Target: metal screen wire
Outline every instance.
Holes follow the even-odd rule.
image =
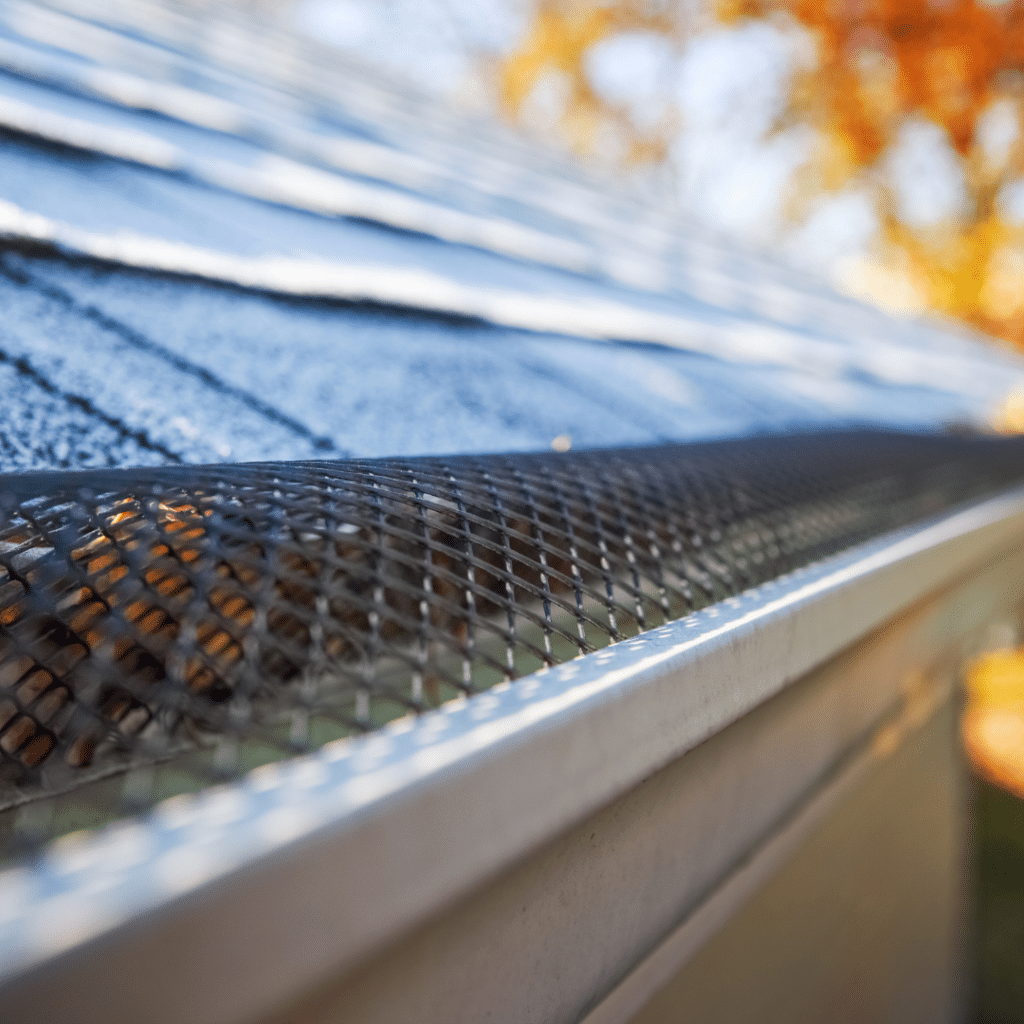
[[[558,663],[667,622],[881,533],[1021,482],[1024,470],[1022,442],[976,437],[892,435],[863,432],[801,435],[642,449],[563,454],[234,465],[0,477],[0,848],[5,858],[29,852],[55,836],[145,810],[167,796],[203,789],[263,764],[299,754]]]

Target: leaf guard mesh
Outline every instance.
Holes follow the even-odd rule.
[[[211,466],[0,477],[0,839],[5,857],[31,850],[54,836],[146,809],[164,797],[227,781],[258,765],[298,754],[594,650],[672,620],[869,538],[1024,481],[1024,442],[1003,439],[848,432],[584,453]]]

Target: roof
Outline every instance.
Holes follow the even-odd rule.
[[[739,435],[827,424],[926,429],[985,421],[995,403],[1024,380],[1024,360],[928,322],[896,319],[834,292],[828,284],[720,238],[634,187],[604,180],[496,125],[452,111],[341,55],[240,20],[220,7],[195,24],[169,4],[132,0],[116,6],[65,0],[49,4],[8,3],[0,11],[0,295],[5,313],[0,329],[0,470],[547,449],[555,437],[570,436],[574,447],[633,445]]]
[[[810,277],[715,236],[629,186],[605,181],[488,123],[470,120],[344,59],[284,35],[268,37],[218,4],[198,23],[155,1],[0,6],[0,378],[0,471],[289,459],[316,463],[5,476],[0,485],[6,721],[0,759],[35,771],[6,813],[0,840],[38,852],[48,837],[131,813],[106,831],[72,835],[0,875],[0,982],[9,1012],[110,1021],[143,1005],[157,1019],[245,1020],[273,1009],[424,920],[728,726],[864,635],[939,592],[1008,594],[1024,512],[1020,490],[965,506],[1020,479],[1019,440],[825,433],[671,449],[405,461],[404,455],[506,451],[629,445],[841,425],[925,429],[984,422],[992,405],[1022,380],[1021,359],[929,323],[893,320]],[[782,820],[863,741],[882,752],[904,676],[882,671],[841,722],[834,715],[742,832],[726,828],[698,863],[745,864],[771,820]],[[789,725],[738,767],[764,776],[765,755],[792,743]],[[976,627],[939,603],[941,647]],[[706,806],[745,781],[730,769],[718,789],[701,780]],[[605,954],[586,958],[611,984],[617,969]],[[665,930],[631,933],[632,957]],[[374,463],[327,461],[342,456],[399,456]],[[791,702],[784,722],[815,722]],[[256,931],[288,938],[254,949]]]

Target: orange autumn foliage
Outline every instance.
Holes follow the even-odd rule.
[[[757,18],[802,31],[812,44],[816,59],[793,75],[787,107],[775,130],[806,124],[817,132],[816,152],[793,181],[792,213],[799,218],[814,198],[853,186],[866,188],[874,199],[879,225],[878,254],[881,265],[898,266],[933,308],[1024,346],[1024,229],[1004,219],[1000,207],[1000,193],[1024,176],[1024,132],[995,155],[985,141],[985,118],[998,102],[1020,127],[1024,119],[1024,0],[985,3],[975,0],[710,0],[716,20],[729,26]],[[616,32],[639,29],[663,33],[679,40],[708,23],[676,4],[657,5],[643,0],[538,0],[532,29],[501,69],[501,93],[509,109],[516,112],[543,74],[556,70],[570,83],[562,123],[569,142],[583,153],[603,122],[636,141],[627,152],[629,161],[664,160],[669,150],[667,133],[654,140],[629,123],[628,110],[604,103],[586,80],[586,51]],[[904,128],[915,119],[928,121],[944,134],[964,180],[964,202],[958,215],[924,227],[906,223],[885,164]]]
[[[969,666],[966,679],[968,699],[961,726],[966,750],[976,770],[991,782],[1024,798],[1024,650],[1007,648],[988,653],[978,658]]]
[[[815,66],[795,77],[786,118],[810,124],[820,131],[821,146],[815,160],[805,168],[801,192],[836,191],[878,169],[910,118],[923,118],[942,129],[958,159],[964,178],[966,195],[962,215],[926,229],[905,224],[892,189],[881,174],[872,179],[885,247],[906,254],[933,308],[961,318],[990,332],[1024,344],[1024,305],[1014,293],[1014,257],[1023,240],[1020,230],[1002,219],[998,204],[1001,191],[1024,172],[1024,149],[1019,138],[995,158],[983,143],[982,118],[997,100],[1009,104],[1019,125],[1024,77],[1024,3],[1014,0],[997,7],[970,0],[868,0],[851,3],[825,3],[803,0],[770,3],[763,0],[720,0],[719,17],[728,22],[744,18],[786,15],[810,33],[816,48]]]
[[[586,74],[585,59],[590,48],[619,32],[650,31],[673,37],[679,32],[680,22],[671,3],[662,8],[644,0],[621,0],[615,3],[593,3],[564,0],[537,0],[531,28],[519,47],[504,60],[499,71],[499,94],[506,109],[517,115],[537,85],[553,73],[561,76],[566,88],[559,125],[563,137],[574,150],[584,156],[592,155],[603,132],[615,135],[625,163],[632,165],[665,161],[671,138],[678,126],[671,114],[652,128],[640,129],[626,107],[610,104],[598,95]]]

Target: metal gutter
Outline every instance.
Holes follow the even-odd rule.
[[[101,1019],[100,1006],[125,985],[125,958],[158,968],[172,947],[176,969],[152,1006],[153,1020],[175,1019],[182,985],[188,985],[189,1005],[202,1008],[194,1021],[239,1021],[285,1000],[371,953],[690,750],[858,639],[928,595],[970,576],[1018,546],[1024,525],[1024,491],[1018,490],[918,527],[887,536],[623,643],[360,739],[327,746],[315,755],[257,771],[237,785],[167,802],[147,819],[128,822],[92,837],[57,842],[38,864],[0,876],[0,942],[5,1007],[38,1013],[45,1003],[74,991],[77,1020]]]

